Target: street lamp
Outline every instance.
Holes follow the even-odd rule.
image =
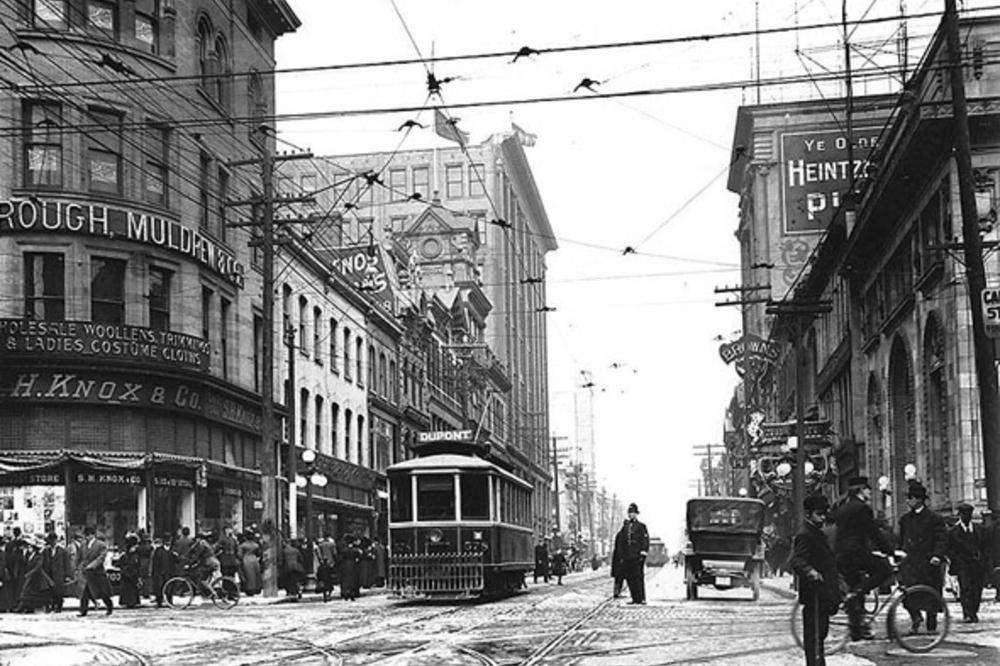
[[[296,475],[296,485],[306,491],[305,521],[306,525],[305,536],[307,544],[307,552],[309,560],[307,564],[307,570],[312,571],[313,536],[312,531],[313,522],[312,515],[312,492],[313,486],[321,488],[326,486],[328,482],[327,477],[314,469],[317,455],[313,449],[304,448],[300,457],[304,465],[304,475]]]

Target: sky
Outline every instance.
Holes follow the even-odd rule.
[[[599,481],[623,502],[636,502],[652,534],[661,536],[672,550],[682,545],[684,502],[697,494],[698,447],[721,444],[725,411],[739,378],[720,358],[719,345],[740,336],[740,310],[716,305],[729,297],[714,290],[739,284],[738,196],[725,188],[738,106],[842,94],[839,85],[754,86],[756,71],[764,79],[840,70],[844,61],[838,28],[807,29],[811,24],[840,22],[843,0],[710,0],[696,4],[661,0],[375,0],[346,3],[323,0],[288,0],[303,26],[277,42],[277,68],[336,65],[575,46],[620,44],[612,48],[436,63],[437,79],[454,78],[441,88],[444,105],[503,102],[450,111],[475,144],[516,124],[538,137],[536,145],[525,149],[559,247],[547,256],[548,345],[552,435],[574,434],[574,395],[590,376],[593,382],[594,426]],[[275,79],[278,114],[414,107],[427,105],[426,72],[420,64],[281,74]],[[396,132],[403,120],[416,117],[429,126],[431,111],[331,116],[320,119],[279,123],[279,140],[321,156],[453,145],[427,131]],[[859,46],[853,67],[863,67],[875,54],[895,58],[900,23],[896,20],[860,26],[850,39]],[[943,0],[847,0],[848,20],[898,16],[901,3],[910,15],[942,10]],[[921,39],[932,31],[936,19],[907,21],[911,62],[919,58]],[[598,100],[577,85],[586,76],[599,94],[668,89],[667,93]],[[752,32],[756,24],[767,33],[705,40],[704,35]],[[518,100],[563,96],[572,101],[528,104]],[[855,93],[882,92],[877,82],[855,86]],[[640,40],[674,40],[653,46],[623,46]]]

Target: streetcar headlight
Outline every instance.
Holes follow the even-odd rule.
[[[473,540],[481,540],[483,539],[483,535],[482,531],[473,531],[472,536]]]
[[[435,543],[439,543],[443,537],[443,533],[439,528],[435,528],[430,530],[427,537],[430,542]]]

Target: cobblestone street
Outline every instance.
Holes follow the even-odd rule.
[[[84,620],[70,610],[59,615],[5,615],[0,626],[0,662],[5,666],[36,664],[71,666],[86,664],[154,665],[238,664],[453,665],[536,666],[551,665],[608,666],[674,664],[738,665],[756,661],[767,666],[803,663],[789,632],[790,592],[787,578],[768,579],[758,603],[751,600],[749,590],[715,591],[705,587],[698,601],[683,601],[682,570],[669,568],[648,570],[648,605],[629,606],[625,599],[611,600],[607,569],[568,575],[563,586],[530,583],[527,593],[488,603],[402,603],[373,592],[350,604],[337,599],[325,604],[309,595],[300,603],[249,599],[227,613],[209,606],[177,611],[151,609],[118,610],[110,618],[94,612]],[[877,664],[996,664],[1000,658],[1000,606],[987,602],[979,626],[954,624],[949,642],[930,655],[905,654],[884,640],[850,645],[847,652],[829,657],[830,666]]]

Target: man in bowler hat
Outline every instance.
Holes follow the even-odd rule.
[[[625,579],[628,585],[631,596],[631,604],[645,604],[644,569],[644,564],[649,548],[649,539],[647,527],[638,520],[639,511],[635,503],[630,503],[627,510],[628,517],[615,539],[616,549],[614,556],[622,562]]]
[[[943,587],[942,563],[947,554],[947,530],[943,518],[927,507],[928,492],[922,484],[915,482],[909,485],[906,502],[910,512],[901,517],[899,523],[899,548],[908,553],[900,568],[901,583],[906,587],[921,584],[930,586],[940,594]],[[928,607],[919,599],[913,600],[906,598],[903,603],[911,617],[911,633],[918,633],[926,620],[926,630],[931,633],[936,632],[938,608]]]
[[[959,578],[960,601],[963,611],[963,621],[969,623],[979,622],[978,613],[981,600],[984,578],[986,573],[985,540],[983,531],[979,525],[972,523],[973,506],[964,502],[958,505],[959,520],[948,532],[948,551],[952,573]]]
[[[829,617],[836,612],[840,601],[840,593],[835,555],[823,530],[829,510],[829,500],[823,495],[808,496],[803,503],[805,517],[803,525],[793,538],[790,564],[798,580],[798,601],[802,606],[803,630],[803,644],[807,666],[825,666],[824,644],[829,628]]]
[[[858,640],[874,638],[862,605],[866,594],[886,581],[893,572],[887,560],[872,554],[873,549],[888,553],[892,551],[892,545],[878,527],[870,504],[871,490],[867,477],[857,476],[848,480],[848,496],[835,511],[836,534],[834,546],[838,569],[853,592],[846,603],[851,639]]]

